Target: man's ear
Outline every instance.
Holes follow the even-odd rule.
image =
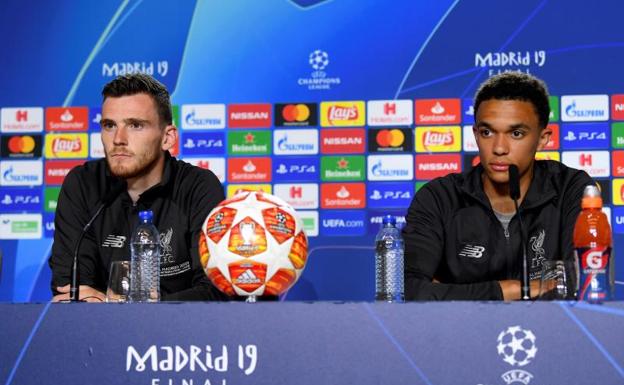
[[[178,132],[177,128],[173,125],[169,125],[164,128],[164,133],[161,145],[162,150],[165,151],[170,150],[177,143],[178,139]]]
[[[537,151],[541,151],[547,144],[549,142],[553,132],[551,128],[548,125],[542,129],[540,133]]]

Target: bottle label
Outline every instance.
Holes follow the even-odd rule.
[[[604,247],[586,248],[576,248],[575,251],[580,265],[579,299],[589,301],[600,301],[610,299],[610,290],[608,269],[611,247]]]

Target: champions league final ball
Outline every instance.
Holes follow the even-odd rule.
[[[307,240],[301,221],[292,207],[278,197],[258,191],[244,191],[222,202],[210,212],[203,225],[199,243],[200,260],[205,272],[214,285],[227,295],[235,295],[251,297],[266,295],[278,295],[288,290],[301,275],[307,260]]]

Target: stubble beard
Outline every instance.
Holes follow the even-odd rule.
[[[119,178],[128,179],[140,177],[149,173],[155,166],[159,159],[159,155],[158,151],[149,151],[139,156],[134,153],[131,162],[118,162],[111,160],[111,156],[107,155],[107,162],[112,175]]]

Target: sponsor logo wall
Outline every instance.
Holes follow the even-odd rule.
[[[478,150],[472,129],[474,110],[471,99],[440,98],[433,99],[397,100],[296,101],[277,103],[215,104],[182,104],[174,106],[174,119],[179,128],[179,142],[173,151],[174,155],[197,166],[212,170],[223,183],[228,197],[243,189],[258,189],[278,195],[298,210],[309,236],[358,236],[375,232],[383,213],[395,215],[403,225],[405,212],[419,187],[431,179],[468,169],[478,163]],[[0,239],[52,237],[54,213],[60,187],[69,170],[87,161],[104,157],[98,124],[101,114],[100,107],[25,106],[0,108],[0,205],[3,217]],[[550,126],[554,133],[544,150],[536,155],[540,159],[553,159],[586,171],[601,184],[606,205],[613,205],[614,232],[624,233],[624,124],[624,95],[595,95],[555,95],[550,99],[552,111]]]

